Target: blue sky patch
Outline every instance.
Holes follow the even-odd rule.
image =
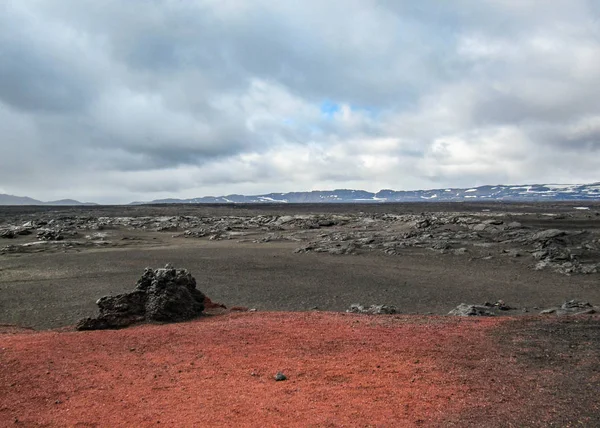
[[[327,101],[322,102],[320,106],[320,110],[322,115],[329,118],[334,117],[335,113],[339,112],[341,108],[340,104],[335,103],[331,101],[327,100]]]

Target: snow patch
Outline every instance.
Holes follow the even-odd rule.
[[[262,196],[258,198],[262,200],[262,201],[275,202],[282,202],[279,200],[277,200],[270,197],[269,197]]]
[[[550,189],[561,190],[572,190],[576,187],[582,186],[578,184],[546,184],[543,186]]]

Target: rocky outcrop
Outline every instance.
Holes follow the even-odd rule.
[[[77,330],[117,329],[144,321],[171,322],[185,321],[200,316],[205,308],[205,297],[203,293],[196,289],[196,281],[186,269],[176,269],[168,265],[164,268],[160,269],[147,268],[142,276],[137,282],[135,289],[128,293],[102,297],[97,302],[100,312],[98,317],[82,319],[77,325]]]
[[[14,239],[18,236],[28,235],[32,233],[30,228],[24,227],[16,227],[14,228],[4,229],[0,229],[0,238],[10,239]]]
[[[448,313],[448,315],[459,316],[494,316],[495,314],[491,309],[491,307],[484,305],[471,305],[462,303],[454,309]]]
[[[64,235],[62,230],[42,229],[37,233],[37,237],[39,240],[48,241],[59,241],[64,239]]]
[[[0,253],[21,253],[104,245],[120,245],[117,241],[110,241],[122,230],[174,233],[174,237],[213,240],[237,240],[241,242],[267,243],[274,241],[289,241],[298,242],[296,253],[318,253],[345,256],[377,251],[390,255],[401,256],[414,249],[425,249],[449,256],[464,256],[472,260],[487,260],[497,257],[519,257],[533,269],[554,271],[566,275],[600,273],[600,233],[597,227],[584,222],[581,228],[556,228],[569,223],[557,222],[555,227],[545,228],[528,224],[532,217],[540,217],[535,213],[522,214],[495,212],[482,212],[436,212],[413,214],[349,212],[345,214],[321,213],[289,215],[262,214],[258,215],[192,216],[167,216],[103,217],[43,214],[37,218],[21,217],[6,222],[0,228],[0,238],[14,239],[14,244],[0,249]],[[543,225],[550,219],[565,219],[564,215],[545,213]],[[20,235],[35,233],[42,246]],[[514,220],[517,216],[523,223]],[[592,213],[584,215],[591,218]]]
[[[372,305],[367,307],[360,304],[352,304],[346,312],[353,313],[357,313],[374,315],[395,314],[399,312],[396,307],[392,305]]]
[[[475,305],[462,303],[448,313],[448,315],[457,316],[492,316],[496,315],[500,312],[510,311],[516,308],[509,307],[503,300],[499,300],[494,304],[487,302],[482,305]]]
[[[583,315],[594,314],[600,312],[600,307],[595,306],[587,302],[574,299],[565,302],[559,307],[555,307],[543,310],[539,313],[542,315],[548,315],[553,314],[558,316],[567,315]]]

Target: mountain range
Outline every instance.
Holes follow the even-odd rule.
[[[0,194],[0,205],[39,205],[62,206],[89,205],[98,205],[91,202],[80,202],[76,200],[70,199],[65,199],[53,201],[45,202],[35,199],[28,197],[17,196],[5,194]]]
[[[209,196],[186,199],[161,199],[145,202],[131,202],[135,205],[146,204],[191,204],[214,203],[365,203],[443,201],[449,202],[468,201],[541,201],[600,200],[600,182],[588,184],[545,184],[523,185],[489,185],[470,188],[446,188],[426,190],[400,191],[385,189],[375,193],[361,190],[341,189],[326,191],[275,193],[248,196],[235,194],[224,196]],[[59,206],[78,205],[96,205],[90,202],[83,203],[72,199],[45,202],[27,197],[0,194],[0,205],[55,205]]]
[[[600,200],[600,182],[596,183],[577,185],[557,184],[525,185],[489,185],[471,188],[447,188],[427,190],[399,191],[385,189],[375,193],[361,190],[342,189],[327,191],[276,193],[248,196],[234,194],[225,196],[210,196],[187,199],[161,199],[148,202],[153,204],[176,203],[363,203],[445,201],[475,201],[479,200],[488,201],[492,200],[509,201],[586,200]]]

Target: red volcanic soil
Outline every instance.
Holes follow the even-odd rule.
[[[62,331],[38,332],[4,328],[0,334],[0,426],[256,426],[553,426],[596,426],[600,412],[597,392],[599,384],[598,317],[560,319],[520,318],[462,318],[415,316],[373,316],[337,313],[264,313],[256,312],[205,317],[192,322],[166,325],[144,325],[122,330],[84,332]],[[289,379],[276,382],[274,376],[280,370]]]

